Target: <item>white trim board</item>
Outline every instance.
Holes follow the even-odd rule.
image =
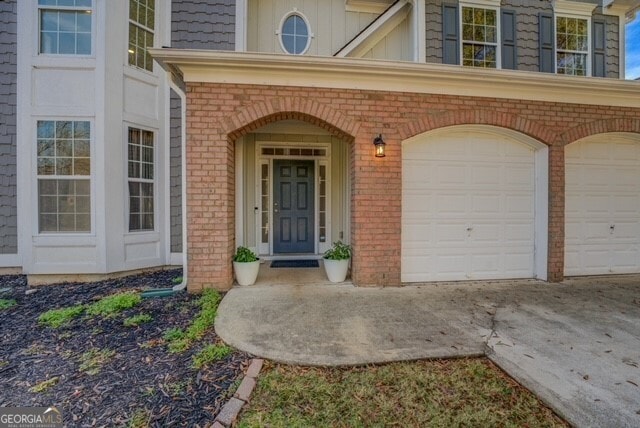
[[[0,254],[0,268],[13,268],[22,267],[22,257],[18,254]]]
[[[539,101],[640,108],[640,84],[634,81],[558,75],[546,73],[508,70],[494,70],[439,64],[418,64],[410,62],[386,61],[352,58],[319,57],[195,50],[151,49],[152,56],[168,71],[179,69],[185,82],[193,82],[291,86],[325,88],[392,91]]]

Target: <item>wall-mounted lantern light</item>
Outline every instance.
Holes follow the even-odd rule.
[[[385,148],[386,144],[381,135],[380,133],[373,141],[373,143],[375,147],[375,157],[385,157]]]

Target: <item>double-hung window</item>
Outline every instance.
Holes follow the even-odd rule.
[[[39,54],[84,55],[91,55],[92,35],[92,0],[38,0],[39,38]]]
[[[564,74],[580,76],[586,76],[588,73],[589,49],[589,24],[588,19],[575,17],[556,16],[556,72],[559,74]]]
[[[91,233],[91,197],[90,186],[91,174],[90,123],[86,121],[57,121],[37,121],[37,176],[38,198],[38,220],[40,233],[64,232],[69,233]]]
[[[499,41],[498,24],[498,13],[497,9],[468,6],[461,6],[461,13],[462,35],[461,39],[462,47],[462,65],[487,68],[497,68],[500,66],[498,56]]]
[[[154,134],[150,131],[129,127],[128,132],[128,179],[129,201],[129,231],[154,231]]]
[[[129,27],[128,64],[149,71],[153,71],[153,60],[148,50],[154,43],[155,19],[155,0],[129,0]]]

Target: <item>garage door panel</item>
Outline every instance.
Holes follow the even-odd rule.
[[[413,141],[403,146],[403,198],[402,281],[435,281],[462,280],[472,278],[527,278],[533,276],[534,210],[534,151],[529,146],[495,135],[456,132],[449,135]],[[430,267],[426,267],[426,261],[416,262],[419,255],[429,258]],[[421,212],[423,222],[429,222],[430,226],[418,225]]]
[[[533,218],[534,202],[531,197],[531,193],[533,193],[533,189],[530,192],[522,194],[505,194],[505,209],[507,213],[514,214],[520,214],[532,219]]]
[[[612,267],[612,271],[616,273],[627,273],[634,272],[637,268],[638,260],[637,258],[639,250],[638,245],[617,245],[611,250]]]
[[[455,194],[450,194],[436,193],[431,199],[431,200],[435,199],[437,203],[437,211],[439,212],[439,216],[456,216],[461,215],[462,217],[467,210],[467,195],[460,193]]]
[[[447,186],[458,186],[466,183],[466,178],[464,172],[463,174],[464,164],[462,163],[453,163],[449,165],[439,165],[435,166],[435,171],[437,172],[435,181],[438,187]],[[434,168],[433,164],[430,168]]]
[[[623,194],[611,195],[610,200],[610,209],[613,208],[618,216],[624,216],[625,214],[628,216],[637,216],[640,212],[640,199],[637,195],[625,193]]]
[[[509,188],[522,188],[523,186],[526,188],[533,188],[533,184],[532,177],[533,172],[531,168],[530,169],[530,164],[523,164],[511,165],[504,168],[505,179],[502,181],[504,187]]]
[[[485,278],[489,276],[494,278],[502,273],[501,258],[502,260],[501,254],[479,254],[471,256],[471,272],[469,276],[472,278]]]
[[[526,245],[527,247],[534,238],[535,233],[533,224],[531,222],[517,223],[511,222],[507,224],[504,224],[503,229],[509,238],[507,242],[520,245]]]
[[[628,162],[635,163],[640,160],[640,145],[630,142],[617,142],[613,144],[613,150],[609,150],[610,159],[616,161]]]
[[[482,166],[484,165],[479,165],[471,171],[470,170],[471,180],[470,185],[474,186],[483,185],[490,185],[499,186],[501,178],[500,170],[490,165]]]
[[[623,191],[625,190],[629,191],[628,186],[633,186],[638,185],[638,175],[635,164],[634,166],[620,166],[613,168],[611,168],[615,174],[609,179],[612,185],[620,188],[619,190]]]
[[[612,236],[612,238],[621,243],[636,243],[640,241],[640,224],[636,221],[619,221],[615,223],[615,227]]]
[[[608,215],[610,208],[610,202],[611,196],[608,194],[598,194],[593,193],[589,194],[585,194],[572,199],[570,202],[577,204],[577,208],[573,211],[582,212],[582,216],[588,216]]]
[[[612,273],[640,273],[640,138],[613,134],[578,142],[567,146],[565,153],[566,165],[566,206],[565,275],[607,274]]]
[[[427,237],[425,236],[427,242],[431,241],[430,243],[438,247],[446,247],[446,246],[458,248],[466,242],[466,227],[463,223],[457,222],[442,222],[432,225],[433,235],[434,239],[432,241]]]
[[[520,253],[516,252],[510,252],[505,254],[505,258],[506,266],[508,266],[507,271],[508,275],[515,277],[521,277],[526,274],[530,271],[530,267],[533,262],[533,258],[529,251],[525,251]]]
[[[484,248],[489,245],[500,245],[504,240],[502,234],[501,223],[484,224],[476,222],[473,226],[471,231],[465,235],[472,238],[469,244],[471,248],[477,247]]]
[[[481,214],[498,215],[501,211],[501,199],[500,195],[490,194],[477,194],[472,196],[471,201],[471,211],[475,213]],[[468,198],[466,194],[464,198]]]
[[[610,231],[610,223],[607,221],[584,221],[584,226],[582,230],[582,239],[586,242],[592,244],[604,244],[608,243],[611,234]]]

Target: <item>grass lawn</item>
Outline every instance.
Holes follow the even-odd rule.
[[[534,396],[486,359],[458,359],[421,361],[355,368],[308,368],[266,363],[249,405],[240,416],[239,427],[338,427],[342,426],[449,427],[461,426],[474,427],[564,427],[569,426]]]

